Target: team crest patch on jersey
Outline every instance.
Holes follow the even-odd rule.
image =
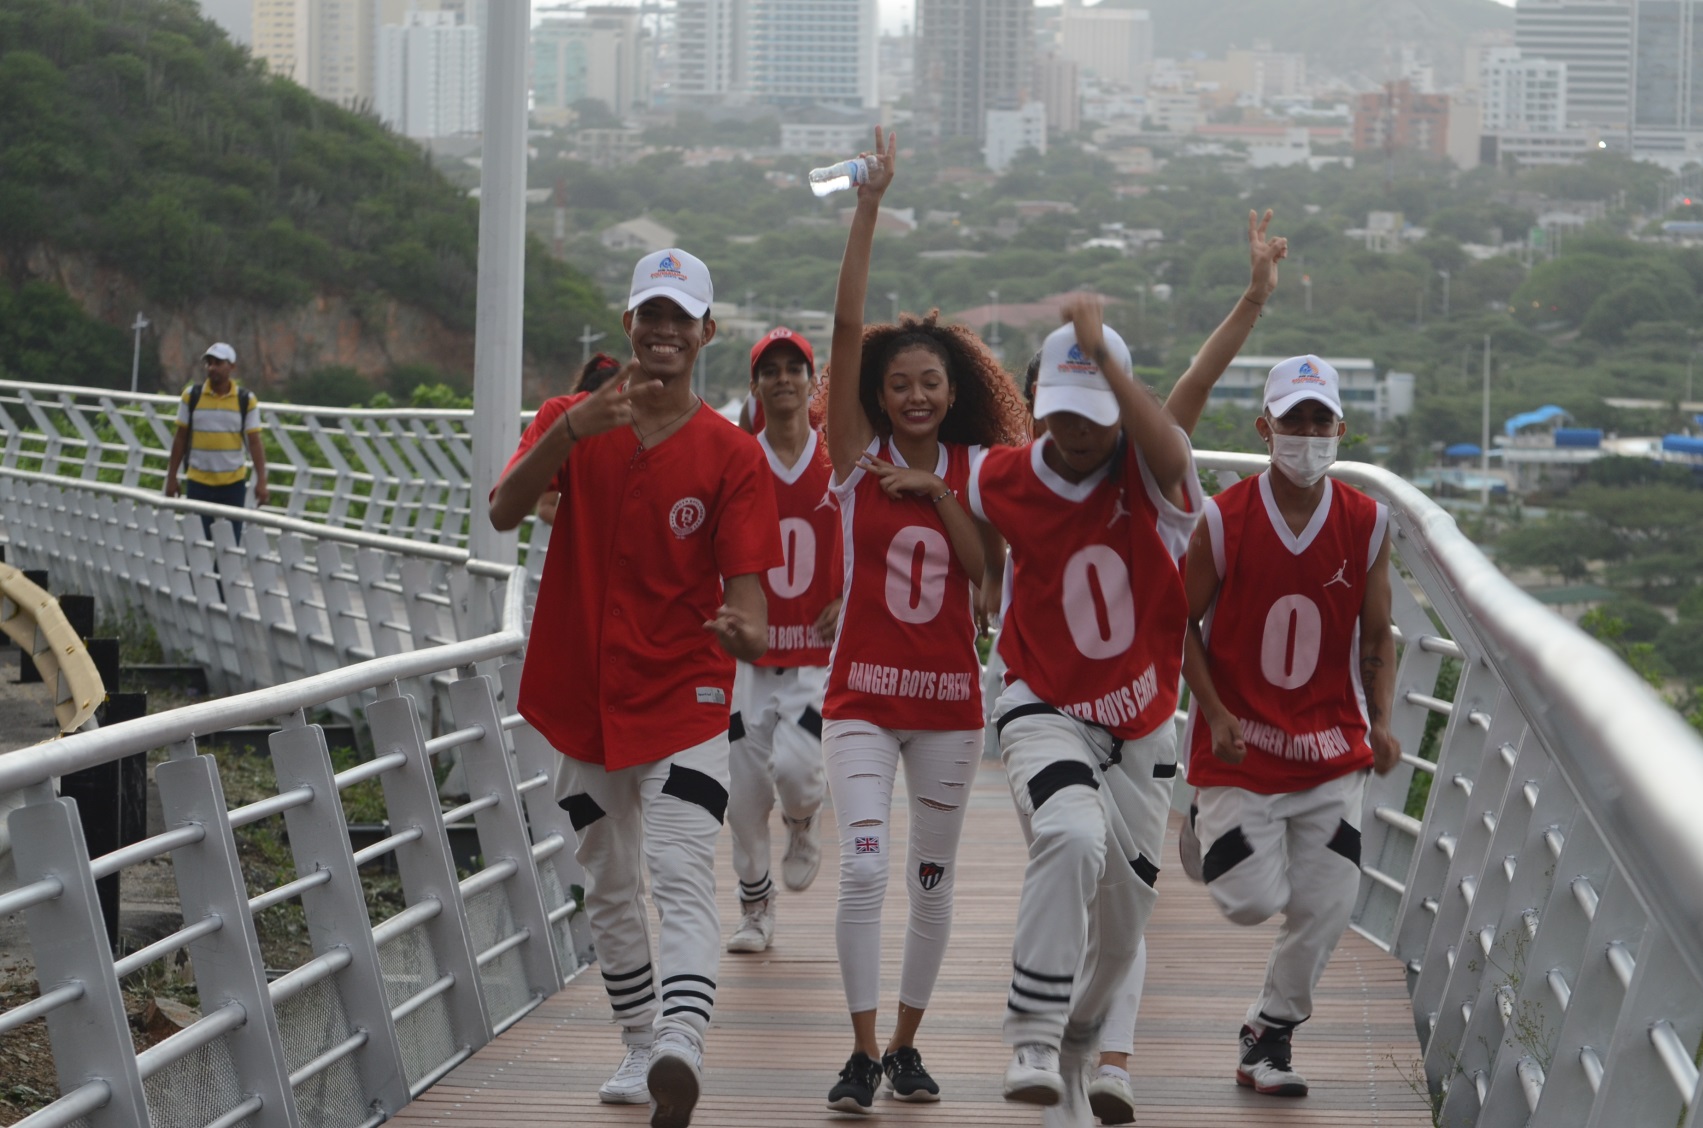
[[[945,867],[941,864],[929,862],[921,862],[918,868],[919,881],[923,890],[931,890],[938,886],[945,873]]]
[[[676,537],[682,539],[697,531],[703,524],[707,515],[706,507],[700,499],[693,497],[685,497],[676,502],[670,510],[669,519],[669,527]]]
[[[854,837],[854,853],[859,854],[876,854],[880,852],[880,841],[878,837]]]

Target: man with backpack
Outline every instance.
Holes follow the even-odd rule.
[[[183,390],[177,414],[177,427],[165,477],[164,496],[171,498],[179,495],[178,469],[186,464],[187,499],[245,508],[248,472],[242,450],[246,446],[255,471],[255,505],[266,505],[269,495],[257,400],[249,390],[236,387],[232,378],[237,358],[233,346],[219,341],[204,353],[206,381],[192,384]],[[204,535],[210,540],[213,517],[201,516]],[[235,539],[241,540],[241,522],[233,520]]]

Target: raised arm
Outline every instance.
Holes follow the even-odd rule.
[[[1287,239],[1280,237],[1268,238],[1267,232],[1273,213],[1268,209],[1262,219],[1251,209],[1248,218],[1248,234],[1250,257],[1250,281],[1244,293],[1198,352],[1193,362],[1169,393],[1165,406],[1177,423],[1191,436],[1203,412],[1213,388],[1228,366],[1240,352],[1278,282],[1278,262],[1287,255]]]
[[[1360,672],[1369,723],[1368,740],[1373,750],[1375,770],[1381,774],[1389,772],[1400,761],[1401,747],[1389,728],[1393,703],[1396,662],[1396,652],[1392,623],[1392,602],[1390,558],[1390,540],[1387,534],[1370,569],[1360,619]]]
[[[515,528],[533,510],[578,442],[629,423],[632,417],[629,382],[640,374],[637,362],[632,360],[622,371],[556,418],[508,468],[490,495],[489,518],[496,529],[506,532]]]
[[[1164,496],[1180,509],[1186,504],[1182,478],[1189,472],[1190,450],[1187,438],[1177,432],[1174,421],[1150,390],[1138,384],[1106,345],[1103,330],[1101,299],[1090,294],[1069,299],[1061,312],[1074,325],[1078,344],[1100,369],[1119,404],[1122,425],[1130,443],[1139,448]]]
[[[870,260],[881,198],[892,180],[896,158],[896,136],[888,132],[883,148],[883,130],[875,127],[875,152],[861,154],[869,163],[869,180],[857,188],[858,199],[840,270],[836,294],[826,424],[829,449],[836,482],[846,481],[874,436],[874,429],[864,414],[859,398],[865,301]]]
[[[1200,721],[1209,725],[1213,754],[1227,763],[1239,763],[1245,756],[1246,748],[1239,720],[1225,707],[1212,679],[1201,623],[1216,596],[1220,583],[1212,551],[1208,524],[1204,520],[1198,523],[1192,536],[1184,566],[1185,590],[1189,605],[1184,648],[1183,675],[1196,704]]]

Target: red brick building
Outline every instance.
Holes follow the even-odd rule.
[[[1415,93],[1409,80],[1388,82],[1382,91],[1358,95],[1354,120],[1354,149],[1359,150],[1382,150],[1388,148],[1420,151],[1439,158],[1447,157],[1449,98],[1446,94],[1427,94]]]

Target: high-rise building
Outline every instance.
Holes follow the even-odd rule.
[[[1632,1],[1624,0],[1519,0],[1515,9],[1514,45],[1524,58],[1539,58],[1567,64],[1566,105],[1569,125],[1595,125],[1623,130],[1630,123],[1632,74]]]
[[[879,0],[678,0],[674,21],[672,94],[682,105],[702,99],[763,104],[791,108],[821,106],[870,110],[879,105]]]
[[[1448,123],[1450,100],[1447,95],[1417,93],[1409,80],[1388,82],[1382,91],[1358,95],[1354,119],[1354,147],[1358,150],[1398,149],[1420,151],[1440,158],[1448,156]]]
[[[1634,10],[1633,53],[1633,123],[1637,130],[1703,130],[1703,38],[1703,6],[1692,0],[1638,0]]]
[[[633,7],[592,7],[566,17],[549,17],[531,30],[533,114],[542,121],[560,125],[571,119],[574,103],[586,98],[601,100],[613,114],[624,117],[647,99],[648,84],[642,47],[641,13]]]
[[[1145,88],[1153,57],[1153,30],[1149,12],[1142,9],[1083,8],[1078,0],[1067,0],[1060,14],[1059,56],[1076,63],[1105,84],[1125,86],[1139,91]]]
[[[1037,57],[1032,90],[1045,107],[1048,129],[1069,134],[1078,131],[1081,125],[1081,82],[1078,64],[1046,51]]]
[[[748,0],[746,87],[750,101],[779,107],[830,106],[871,109],[879,106],[879,17],[877,0]]]
[[[251,48],[254,57],[264,62],[269,72],[306,85],[310,47],[310,0],[253,0],[251,12],[252,43]]]
[[[706,100],[723,100],[737,96],[744,86],[745,0],[677,0],[674,19],[671,95],[676,104],[687,105]]]
[[[966,137],[985,140],[987,110],[1017,110],[1028,100],[1027,89],[1033,78],[1033,0],[917,0],[916,117],[923,130],[941,138]]]
[[[374,76],[376,19],[374,0],[312,0],[309,22],[311,46],[306,86],[322,98],[346,106],[370,102],[374,94]]]
[[[1567,128],[1566,82],[1567,64],[1559,61],[1523,57],[1519,48],[1491,48],[1483,53],[1479,78],[1481,127],[1485,133],[1515,133],[1560,132]]]
[[[252,0],[249,15],[252,54],[265,62],[270,72],[292,79],[327,100],[346,106],[370,101],[374,93],[375,32],[377,21],[375,0]]]
[[[375,108],[385,122],[405,136],[423,139],[478,132],[482,129],[482,59],[480,30],[450,11],[410,12],[404,24],[380,27]]]

